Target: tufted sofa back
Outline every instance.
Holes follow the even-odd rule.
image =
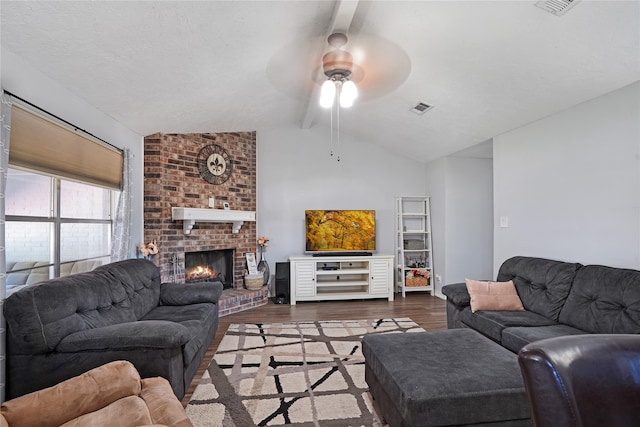
[[[559,316],[560,322],[573,326],[591,333],[608,334],[640,334],[640,271],[594,265],[590,265],[582,268],[576,275],[572,289]]]
[[[520,298],[526,310],[531,311],[557,321],[561,310],[570,292],[574,278],[582,265],[578,263],[570,263],[559,261],[532,257],[516,256],[504,261],[500,268],[497,279],[499,281],[506,281],[513,280]]]
[[[60,341],[69,334],[79,331],[121,323],[135,321],[159,304],[160,282],[160,275],[156,266],[149,261],[138,259],[122,261],[102,266],[92,271],[59,278],[24,287],[8,297],[4,304],[4,312],[7,325],[7,344],[13,354],[23,354],[46,353],[54,350]]]
[[[159,270],[152,262],[140,259],[131,259],[101,266],[93,270],[102,273],[106,273],[112,277],[114,281],[121,285],[132,305],[135,315],[135,320],[139,320],[147,314],[150,310],[159,305],[161,279]]]

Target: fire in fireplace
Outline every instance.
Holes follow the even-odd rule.
[[[225,249],[221,250],[217,250],[193,252],[185,252],[185,282],[190,283],[207,281],[216,278],[220,280],[223,284],[225,289],[233,288],[233,271],[234,249]]]

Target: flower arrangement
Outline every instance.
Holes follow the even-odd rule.
[[[259,237],[257,242],[260,247],[263,248],[268,246],[269,244],[269,240],[266,236],[262,236],[260,237]]]
[[[410,270],[406,273],[406,277],[408,278],[419,277],[429,278],[430,274],[429,270],[425,268],[420,268],[418,269],[414,269]]]
[[[156,238],[150,242],[146,244],[144,243],[140,243],[137,248],[138,255],[149,260],[151,259],[151,256],[157,254],[159,250]]]
[[[265,248],[269,246],[269,238],[265,236],[260,236],[257,241],[259,253],[259,263],[263,261],[267,262],[264,259],[263,253],[265,249]]]

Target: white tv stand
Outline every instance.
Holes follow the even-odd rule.
[[[393,279],[393,267],[394,257],[390,255],[375,255],[363,256],[293,256],[289,258],[291,270],[290,302],[293,306],[298,301],[342,300],[355,299],[387,298],[390,302],[394,300]]]

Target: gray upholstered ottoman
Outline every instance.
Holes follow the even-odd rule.
[[[447,426],[473,425],[480,424],[484,426],[531,426],[529,407],[516,355],[474,331],[466,329],[444,330],[446,331],[393,334],[365,335],[362,341],[365,360],[365,378],[375,402],[390,427]]]

